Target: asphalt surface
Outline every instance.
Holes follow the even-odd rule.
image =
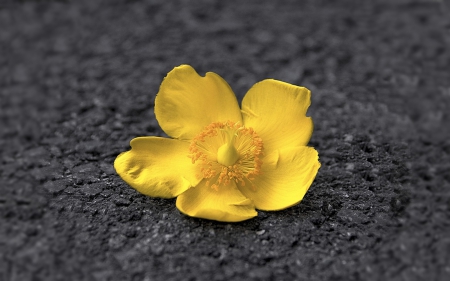
[[[0,280],[14,281],[31,280],[450,280],[450,113],[450,7],[448,2],[435,0],[367,1],[87,1],[43,1],[11,1],[0,6]],[[280,212],[259,212],[259,217],[240,223],[222,223],[186,217],[175,208],[175,200],[154,199],[138,194],[115,174],[112,164],[117,154],[128,149],[131,138],[146,135],[164,135],[156,122],[153,111],[154,99],[163,78],[172,68],[181,64],[190,64],[200,73],[214,71],[226,79],[240,99],[253,84],[266,78],[273,78],[308,87],[312,92],[312,105],[309,110],[316,126],[310,145],[318,149],[322,167],[301,204]]]

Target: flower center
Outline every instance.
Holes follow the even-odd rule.
[[[244,127],[237,123],[228,122],[214,122],[209,125],[198,135],[192,141],[190,147],[190,156],[193,164],[198,163],[201,167],[202,176],[208,180],[206,184],[217,190],[222,185],[227,185],[232,181],[243,186],[249,184],[251,188],[256,189],[252,183],[253,176],[260,174],[262,162],[260,158],[263,152],[263,144],[262,140],[253,129]]]
[[[237,134],[233,134],[231,137],[230,135],[230,131],[227,130],[226,132],[228,136],[226,143],[219,147],[217,153],[217,162],[225,166],[232,166],[240,157],[239,153],[235,147],[234,145]]]

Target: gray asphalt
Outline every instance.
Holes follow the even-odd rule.
[[[444,1],[421,0],[373,1],[104,1],[22,1],[0,6],[0,234],[0,280],[317,280],[450,280],[450,134],[448,129],[450,98],[450,10]],[[153,115],[154,99],[163,78],[172,68],[186,62],[202,73],[214,71],[226,79],[240,99],[253,84],[266,78],[273,78],[308,87],[312,92],[312,104],[308,113],[314,118],[315,130],[310,145],[318,149],[322,167],[303,201],[297,206],[278,212],[259,212],[259,217],[240,223],[222,223],[186,217],[175,208],[175,200],[154,199],[141,195],[125,184],[113,170],[112,163],[119,153],[129,149],[129,141],[136,136],[163,135]]]

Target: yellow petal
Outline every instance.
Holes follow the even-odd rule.
[[[227,186],[219,186],[217,190],[216,190],[209,186],[206,186],[206,180],[204,180],[197,185],[191,188],[177,198],[176,205],[181,212],[189,216],[225,222],[236,222],[246,220],[255,217],[257,213],[251,200],[243,196],[234,183],[231,183]]]
[[[294,147],[307,145],[312,134],[313,128],[313,123],[311,118],[305,115],[310,103],[310,92],[308,89],[272,79],[268,79],[255,84],[248,92],[243,99],[242,106],[243,122],[246,127],[252,127],[263,140],[265,151],[270,153],[273,150],[285,147]]]
[[[204,127],[214,122],[224,122],[229,120],[242,123],[242,119],[238,103],[236,97],[227,82],[215,73],[209,72],[203,77],[199,76],[195,70],[189,65],[182,65],[173,69],[164,79],[155,100],[155,115],[161,127],[167,135],[179,139],[190,140],[203,130]]]
[[[287,208],[300,202],[312,183],[320,166],[318,159],[318,153],[314,148],[305,146],[301,147],[283,149],[272,153],[263,158],[262,170],[261,174],[256,176],[252,182],[255,187],[253,189],[246,186],[240,187],[241,192],[247,197],[252,199],[257,209],[264,210],[278,210]]]
[[[124,181],[141,193],[153,197],[172,198],[187,190],[190,187],[197,184],[201,179],[198,175],[197,166],[193,164],[191,160],[188,156],[189,152],[189,143],[182,141],[164,138],[152,137],[139,137],[132,140],[130,144],[132,149],[119,155],[114,162],[114,166],[117,172]]]

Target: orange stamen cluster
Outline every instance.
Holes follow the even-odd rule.
[[[261,159],[263,152],[263,144],[262,140],[252,128],[246,128],[237,123],[230,121],[225,122],[214,122],[205,127],[203,131],[193,139],[189,148],[190,152],[189,156],[194,164],[198,162],[201,166],[200,170],[203,178],[208,179],[207,185],[211,185],[212,188],[218,190],[219,186],[223,185],[227,185],[232,181],[244,187],[248,182],[251,188],[255,190],[255,186],[251,183],[255,175],[261,174],[261,167],[262,163]],[[218,162],[218,151],[220,147],[230,141],[240,156],[233,165],[226,166]],[[234,136],[231,140],[229,136]]]

